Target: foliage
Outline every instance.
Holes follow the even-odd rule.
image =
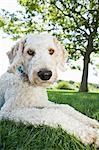
[[[2,10],[1,16],[6,20],[6,26],[4,27],[4,31],[15,36],[20,36],[20,33],[24,34],[37,31],[40,32],[44,30],[45,31],[51,31],[58,36],[60,40],[64,43],[65,47],[69,52],[73,58],[77,59],[78,58],[80,54],[84,55],[86,51],[87,42],[90,36],[92,36],[94,43],[92,51],[98,51],[98,31],[97,33],[98,27],[98,0],[92,0],[88,1],[88,0],[85,1],[81,0],[82,1],[76,0],[45,0],[18,0],[19,3],[24,7],[23,11],[18,11],[15,13],[9,13],[8,11]]]
[[[59,82],[56,88],[59,89],[72,90],[73,90],[72,87],[67,83],[69,82],[62,81],[60,82]]]
[[[4,26],[5,24],[5,23],[2,17],[0,17],[0,28]]]
[[[99,69],[99,64],[96,64],[97,69]]]
[[[92,50],[92,51],[96,50],[95,51],[99,50],[98,47],[98,35],[97,31],[98,27],[98,17],[99,13],[98,6],[98,0],[94,0],[86,1],[80,0],[82,1],[74,0],[46,0],[48,1],[42,0],[36,0],[38,1],[32,0],[19,0],[20,4],[24,6],[26,8],[27,12],[31,12],[30,13],[35,11],[40,14],[42,15],[42,19],[47,23],[50,30],[53,30],[54,34],[55,34],[60,37],[61,40],[64,40],[65,46],[65,48],[69,50],[71,55],[75,56],[75,58],[78,57],[77,53],[83,55],[85,54],[87,43],[90,35],[94,40],[94,47]]]
[[[33,126],[29,124],[28,125],[24,125],[21,123],[15,123],[10,121],[2,120],[4,121],[0,121],[0,149],[3,150],[12,150],[16,149],[25,150],[96,150],[95,146],[93,145],[89,146],[85,146],[73,136],[68,135],[68,134],[59,127],[57,129],[46,126]],[[48,91],[49,99],[50,99],[54,102],[60,103],[69,104],[74,107],[78,110],[91,117],[93,116],[94,118],[98,119],[99,117],[99,113],[98,105],[99,107],[99,102],[98,97],[99,99],[99,94],[93,93],[82,93],[68,92],[60,90],[50,90]],[[97,118],[96,116],[97,113]]]
[[[90,84],[92,83],[88,84],[89,91],[92,92],[99,92],[99,84]]]
[[[34,16],[37,14],[30,13],[25,10],[21,11],[16,11],[15,13],[11,13],[5,10],[2,10],[0,14],[2,16],[3,20],[5,23],[2,28],[4,32],[6,32],[9,36],[10,34],[11,38],[15,39],[19,38],[25,34],[37,31],[40,32],[42,32],[44,29],[40,16],[36,17],[38,16]]]
[[[78,83],[75,84],[74,82],[70,82],[61,80],[62,81],[58,81],[57,85],[54,87],[57,89],[72,90],[77,90],[78,89],[77,84]]]
[[[98,0],[68,0],[18,0],[19,3],[25,8],[24,12],[20,11],[19,10],[16,14],[10,13],[3,11],[2,17],[6,20],[6,24],[4,27],[4,31],[8,33],[9,34],[13,34],[15,39],[16,38],[22,35],[21,34],[33,32],[50,31],[58,37],[63,43],[65,47],[68,51],[70,53],[70,57],[76,60],[77,59],[82,55],[84,58],[84,66],[83,71],[82,80],[80,88],[80,91],[88,91],[88,85],[87,87],[88,77],[88,65],[90,61],[90,55],[92,52],[97,53],[99,50],[99,37],[98,30],[99,26],[98,22],[99,18],[99,9]]]
[[[75,81],[70,81],[58,80],[56,84],[55,85],[54,87],[53,85],[53,89],[67,90],[76,91],[74,92],[79,91],[79,89],[80,83],[74,82]],[[90,83],[88,84],[89,92],[99,93],[99,85],[98,84],[94,84]]]

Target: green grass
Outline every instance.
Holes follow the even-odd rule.
[[[50,100],[57,103],[62,104],[68,104],[72,106],[78,110],[79,111],[85,114],[90,117],[95,117],[93,116],[99,112],[99,93],[83,93],[70,91],[60,90],[48,90],[49,100]],[[99,119],[99,115],[98,117],[97,115],[98,118],[94,118],[96,119]]]
[[[9,121],[8,121],[5,120],[0,122],[0,150],[96,150],[95,146],[93,145],[89,146],[85,146],[73,136],[68,135],[65,131],[63,131],[60,127],[56,129],[46,126],[40,126],[24,125],[21,123],[16,123]],[[54,90],[50,90],[48,91],[49,99],[50,99],[54,102],[59,103],[63,103],[63,104],[67,103],[74,107],[78,110],[89,116],[94,118],[99,119],[99,93],[81,93],[71,92],[63,90],[62,91],[58,90],[52,91]]]

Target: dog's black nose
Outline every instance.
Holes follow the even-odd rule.
[[[52,74],[52,72],[50,70],[42,69],[38,72],[38,76],[39,76],[41,80],[49,80],[51,78]]]

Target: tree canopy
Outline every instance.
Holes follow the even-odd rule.
[[[99,44],[98,46],[99,40],[98,42],[99,37],[98,30],[99,24],[98,19],[99,21],[99,5],[98,0],[47,0],[18,0],[19,3],[23,6],[24,10],[25,11],[19,11],[15,13],[12,14],[3,10],[2,16],[6,22],[3,30],[9,34],[13,34],[15,38],[19,37],[22,34],[24,34],[37,31],[39,32],[44,31],[48,31],[56,35],[63,43],[66,49],[70,54],[71,58],[72,58],[76,59],[83,55],[84,61],[84,65],[82,79],[80,90],[81,91],[88,91],[87,83],[88,79],[88,67],[90,60],[90,54],[93,52],[97,53],[99,50]]]

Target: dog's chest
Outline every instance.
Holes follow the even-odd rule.
[[[13,99],[16,107],[39,107],[46,106],[48,102],[48,98],[47,95],[46,90],[41,87],[34,87],[29,85],[28,83],[16,82],[14,84],[14,81],[12,85],[10,85],[10,88],[6,91],[6,95],[5,96],[7,100]]]
[[[19,101],[18,104],[20,103],[20,105],[24,106],[22,107],[26,106],[24,107],[29,107],[40,106],[45,105],[45,104],[48,100],[46,93],[42,88],[38,87],[25,87],[25,90],[24,87],[19,95],[20,99],[21,100],[17,100]]]

